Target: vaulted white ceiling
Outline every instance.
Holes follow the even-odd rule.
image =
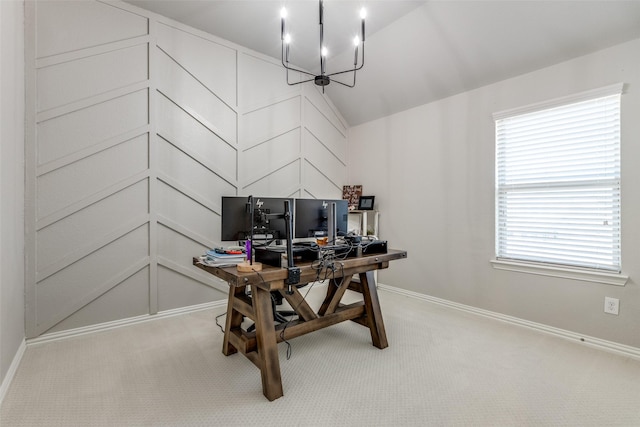
[[[640,0],[469,0],[410,1],[396,0],[325,0],[325,40],[330,50],[327,65],[327,73],[352,67],[354,53],[350,42],[359,30],[359,9],[363,6],[367,9],[366,30],[366,66],[358,73],[356,88],[349,88],[333,83],[326,87],[326,92],[351,126],[355,125],[554,64],[640,37]],[[128,2],[275,58],[280,58],[280,10],[284,5],[288,8],[287,28],[292,33],[291,61],[313,72],[319,72],[318,2],[314,0],[209,0],[130,0]]]

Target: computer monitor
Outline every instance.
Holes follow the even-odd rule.
[[[253,236],[254,240],[261,240],[284,239],[286,235],[286,222],[282,219],[269,219],[264,217],[268,214],[279,214],[284,213],[286,199],[293,207],[293,199],[286,198],[258,197],[252,196],[254,213],[253,224]],[[242,241],[250,238],[251,232],[251,222],[249,196],[222,196],[221,241]]]
[[[331,215],[331,204],[335,203],[336,208],[335,217],[335,228],[338,235],[346,235],[348,224],[348,203],[346,200],[318,199],[295,199],[294,216],[294,238],[322,237],[330,236],[329,226]]]

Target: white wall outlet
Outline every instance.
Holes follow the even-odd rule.
[[[604,308],[604,312],[610,314],[618,315],[619,313],[619,299],[610,297],[605,297]]]

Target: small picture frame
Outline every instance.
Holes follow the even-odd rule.
[[[360,196],[358,203],[358,210],[373,210],[375,196]]]
[[[343,193],[342,198],[348,201],[348,209],[353,210],[357,209],[358,205],[358,201],[362,193],[362,185],[344,185],[343,188]]]

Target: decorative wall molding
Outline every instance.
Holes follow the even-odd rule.
[[[220,244],[221,196],[257,194],[276,197],[314,196],[340,198],[340,188],[346,180],[346,125],[330,101],[314,88],[288,87],[279,61],[120,1],[53,2],[37,1],[26,7],[27,59],[26,239],[27,337],[30,341],[41,334],[49,336],[160,313],[225,299],[227,286],[215,278],[192,273],[191,257]]]

